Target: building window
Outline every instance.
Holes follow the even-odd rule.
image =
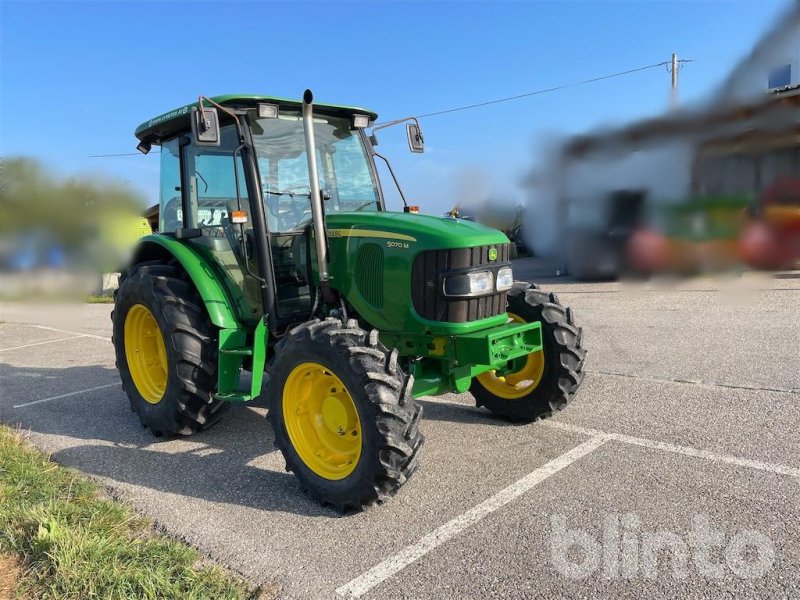
[[[771,71],[768,80],[768,85],[769,89],[782,88],[788,86],[792,83],[792,64],[786,64]]]

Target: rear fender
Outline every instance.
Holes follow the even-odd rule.
[[[218,327],[225,329],[240,329],[242,326],[236,316],[234,304],[217,273],[205,258],[187,244],[167,236],[154,234],[142,238],[136,247],[131,265],[153,260],[167,261],[173,258],[178,261],[190,278],[202,299],[212,323]]]

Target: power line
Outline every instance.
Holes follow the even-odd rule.
[[[664,61],[659,63],[618,72],[589,79],[525,93],[503,98],[491,100],[469,105],[437,111],[416,116],[418,118],[424,118],[482,107],[511,101],[584,85],[627,75],[643,71],[666,66],[668,70],[673,61]],[[139,156],[139,152],[131,153],[109,154],[102,154],[89,156],[89,158],[101,158],[131,156]],[[676,62],[682,64],[695,61],[689,59],[682,59]]]
[[[424,118],[496,104],[547,93],[588,84],[651,69],[670,65],[672,61],[665,61],[659,63],[628,70],[571,83],[512,96],[478,103],[465,106],[457,107],[419,115],[418,118]],[[680,63],[693,62],[691,59],[679,60]]]

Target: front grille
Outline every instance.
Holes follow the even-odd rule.
[[[444,297],[441,287],[441,276],[443,272],[474,267],[495,265],[509,261],[509,244],[496,245],[444,250],[437,250],[422,252],[415,258],[412,269],[412,299],[415,311],[426,320],[459,323],[491,317],[506,312],[506,292],[475,298],[454,299]],[[493,248],[497,250],[497,258],[493,261],[489,261],[489,251]]]

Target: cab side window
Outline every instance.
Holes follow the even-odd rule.
[[[237,208],[237,196],[243,209],[249,212],[247,204],[248,198],[242,161],[238,153],[234,158],[234,153],[239,145],[237,132],[233,124],[222,128],[221,135],[221,143],[219,147],[198,147],[193,144],[188,145],[184,150],[187,173],[190,189],[191,206],[196,207],[196,212],[192,217],[194,222],[188,226],[192,227],[205,228],[218,227],[226,224],[229,212]]]
[[[180,184],[181,186],[179,147],[178,138],[161,144],[159,226],[159,232],[173,232],[180,227],[182,217]]]

